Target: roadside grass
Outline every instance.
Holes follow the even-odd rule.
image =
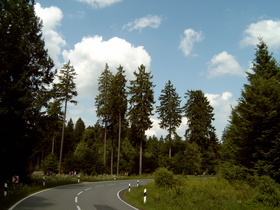
[[[1,192],[0,197],[0,210],[8,209],[17,202],[27,196],[42,190],[58,186],[70,184],[74,184],[78,183],[78,176],[80,176],[80,182],[90,182],[107,181],[111,181],[115,179],[114,175],[108,175],[106,174],[93,176],[83,175],[79,175],[73,176],[69,175],[57,174],[58,175],[53,175],[49,177],[47,176],[35,175],[31,175],[31,184],[21,184],[23,183],[15,184],[8,184],[7,196],[4,196],[4,186],[0,187]],[[116,180],[120,180],[143,179],[149,179],[153,177],[149,175],[137,176],[123,176],[119,175],[121,176],[116,176]],[[45,177],[45,186],[43,186],[43,177]]]
[[[147,185],[136,188],[132,188],[130,192],[125,192],[125,199],[139,208],[147,210],[174,210],[172,209],[181,210],[189,209],[196,210],[223,210],[247,210],[251,209],[258,210],[279,209],[279,207],[274,207],[264,203],[257,199],[259,194],[261,193],[244,182],[238,182],[231,184],[227,181],[223,179],[188,179],[185,177],[181,176],[176,178],[180,180],[180,185],[174,186],[171,188],[160,188],[156,187],[154,182],[148,183]],[[145,188],[147,191],[146,204],[143,203],[143,194]]]

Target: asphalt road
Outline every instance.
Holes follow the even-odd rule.
[[[10,208],[10,210],[32,210],[34,209],[39,210],[43,209],[54,210],[128,210],[137,209],[121,200],[119,193],[123,190],[128,189],[129,184],[130,182],[131,188],[137,186],[137,180],[122,180],[120,181],[92,182],[76,184],[62,186],[49,189],[39,192],[27,197],[20,201]],[[140,185],[144,185],[153,180],[140,180]]]

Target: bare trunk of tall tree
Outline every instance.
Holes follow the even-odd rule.
[[[106,149],[107,151],[106,147],[107,135],[107,124],[105,121],[105,127],[104,142],[104,158],[103,156],[104,160],[104,166],[106,169]]]
[[[112,141],[111,154],[111,175],[113,175],[113,150],[114,152],[113,143],[113,139]]]
[[[62,155],[63,151],[64,135],[65,129],[66,113],[67,107],[67,99],[65,101],[64,114],[63,121],[62,134],[61,143],[60,152],[59,167],[58,172],[60,175],[61,171]]]
[[[52,154],[54,154],[54,150],[55,138],[55,134],[53,132],[52,143]]]
[[[119,112],[119,128],[118,143],[118,151],[117,166],[117,176],[119,173],[119,168],[120,154],[121,140],[121,115]]]
[[[171,141],[172,141],[172,137],[171,137],[171,131],[169,131],[169,158],[171,158],[171,145],[172,145],[172,142]],[[170,130],[170,129],[169,129]]]
[[[142,136],[140,140],[140,144],[139,159],[139,175],[142,175],[142,146],[143,142],[141,141],[143,141]]]

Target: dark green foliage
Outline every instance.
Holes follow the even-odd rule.
[[[55,154],[51,154],[47,155],[45,159],[42,162],[42,169],[44,170],[45,174],[49,171],[49,172],[56,173],[58,172],[58,162],[57,158]]]
[[[163,93],[159,96],[160,106],[157,106],[157,111],[159,114],[159,119],[161,120],[159,124],[160,128],[167,129],[168,133],[167,137],[169,141],[169,156],[171,159],[172,153],[171,155],[172,136],[177,135],[176,132],[176,128],[180,126],[181,122],[181,117],[182,110],[180,107],[181,100],[175,89],[171,83],[170,79],[165,87],[161,92]]]
[[[191,143],[196,143],[199,149],[201,156],[202,160],[201,165],[201,170],[208,173],[215,173],[215,167],[218,163],[218,141],[215,133],[215,129],[212,124],[212,122],[214,119],[213,108],[201,90],[195,91],[187,91],[185,98],[187,98],[187,102],[183,108],[185,112],[185,115],[188,119],[188,124],[189,128],[186,131],[186,140]]]
[[[227,153],[227,158],[230,158],[234,164],[241,165],[251,170],[254,170],[257,174],[270,176],[279,181],[280,179],[279,166],[280,168],[279,156],[280,132],[279,128],[280,122],[280,70],[274,58],[269,53],[266,44],[261,40],[256,49],[256,57],[253,64],[253,73],[248,73],[248,84],[244,84],[244,90],[242,90],[242,95],[237,106],[232,111],[229,125],[224,134],[224,153]]]
[[[174,177],[173,176],[173,172],[168,170],[165,168],[158,168],[155,172],[154,174],[155,186],[159,188],[172,188],[173,181]]]
[[[143,65],[137,68],[139,72],[134,72],[135,80],[130,81],[129,91],[130,97],[129,103],[130,101],[130,106],[128,114],[132,129],[134,133],[134,138],[138,140],[138,144],[140,148],[139,155],[139,175],[143,174],[142,173],[142,155],[143,143],[146,130],[152,127],[152,122],[150,118],[152,114],[154,101],[154,93],[153,88],[154,86],[151,80],[153,77],[150,72],[146,72],[146,67]]]
[[[37,140],[42,137],[39,131],[40,124],[39,122],[42,117],[42,107],[46,105],[51,96],[48,86],[53,80],[55,71],[52,71],[53,63],[45,48],[41,30],[42,24],[35,15],[34,8],[34,2],[27,0],[4,0],[0,2],[0,85],[0,134],[2,142],[0,153],[0,164],[3,171],[0,175],[0,180],[7,179],[16,174],[21,176],[21,181],[25,181],[28,159]]]

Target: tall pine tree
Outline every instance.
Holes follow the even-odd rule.
[[[187,102],[183,108],[185,112],[185,116],[187,117],[188,121],[188,128],[186,131],[186,140],[191,143],[196,143],[202,156],[202,165],[201,163],[202,170],[207,171],[210,173],[215,173],[215,167],[217,163],[218,153],[218,141],[215,133],[215,129],[211,122],[215,119],[214,118],[213,108],[210,103],[201,90],[192,91],[192,90],[187,92],[185,98],[187,98]]]
[[[49,99],[48,91],[49,93],[48,85],[52,83],[54,76],[53,63],[47,52],[42,35],[42,24],[38,17],[36,17],[34,10],[34,1],[28,0],[0,0],[0,85],[0,133],[1,139],[0,162],[1,168],[0,181],[6,179],[10,180],[12,175],[19,175],[22,182],[27,174],[28,159],[31,153],[33,147],[37,140],[41,138],[38,133],[41,117],[42,119],[42,108]]]
[[[96,97],[95,100],[96,100],[95,104],[97,108],[96,110],[97,114],[97,115],[101,120],[104,125],[104,150],[103,159],[104,167],[106,167],[106,163],[107,143],[107,131],[109,123],[111,119],[110,102],[110,87],[112,80],[113,76],[111,70],[110,72],[109,67],[107,63],[106,62],[105,68],[98,80],[98,89],[99,93]]]
[[[182,110],[180,107],[180,103],[181,101],[179,96],[172,84],[170,80],[169,80],[164,89],[161,91],[162,93],[159,97],[160,102],[160,106],[157,106],[157,111],[159,114],[159,119],[161,119],[160,123],[159,124],[161,128],[167,129],[168,133],[167,138],[169,141],[169,158],[171,158],[172,135],[176,136],[176,128],[181,125],[181,121],[182,115],[181,117]]]
[[[152,115],[154,100],[154,95],[153,88],[154,86],[151,80],[153,77],[150,72],[146,72],[146,66],[142,65],[138,68],[138,72],[134,72],[135,80],[130,81],[129,92],[131,96],[129,100],[130,106],[128,114],[129,118],[132,128],[135,132],[135,138],[139,140],[139,175],[143,174],[142,173],[142,159],[143,143],[145,136],[145,131],[153,126],[150,117]]]
[[[229,125],[224,134],[224,144],[226,152],[227,153],[232,155],[230,157],[234,164],[241,165],[256,172],[258,175],[268,175],[280,182],[280,160],[279,162],[280,153],[279,149],[280,141],[280,69],[275,60],[269,53],[267,46],[263,40],[260,40],[260,42],[257,46],[252,69],[253,73],[248,73],[248,84],[245,84],[237,106],[232,111]]]

